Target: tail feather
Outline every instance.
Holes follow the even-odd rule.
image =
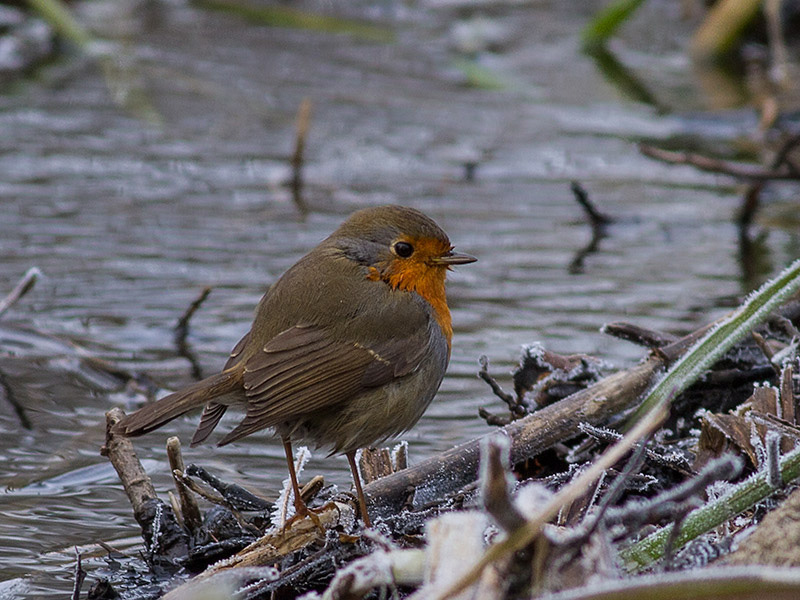
[[[235,391],[242,386],[242,376],[241,369],[234,367],[190,385],[176,392],[145,406],[133,413],[125,417],[116,424],[114,432],[128,436],[138,436],[151,432],[172,420],[192,410],[206,405],[215,399]]]
[[[194,447],[203,442],[211,433],[227,410],[227,405],[215,402],[206,405],[199,423],[191,441],[191,446]]]

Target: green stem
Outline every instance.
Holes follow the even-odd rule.
[[[74,17],[66,5],[60,0],[27,0],[31,7],[41,15],[43,19],[53,26],[61,35],[83,49],[85,49],[91,43],[91,36],[78,22]]]
[[[733,487],[724,495],[689,514],[684,521],[674,544],[675,549],[681,546],[718,526],[768,497],[777,490],[768,483],[766,470],[762,470],[749,478]],[[670,525],[655,532],[619,553],[630,572],[646,566],[662,557],[668,539],[674,526]],[[780,464],[782,483],[787,484],[800,476],[800,447],[783,457]]]
[[[750,295],[742,306],[723,320],[692,347],[674,364],[667,374],[654,388],[633,414],[632,420],[636,420],[664,402],[667,397],[678,395],[690,385],[706,370],[721,358],[732,346],[743,338],[800,288],[800,259],[784,270],[775,278],[767,282],[757,291]]]
[[[641,4],[644,0],[614,0],[597,14],[585,28],[582,33],[582,42],[584,49],[589,50],[603,46],[607,41]]]

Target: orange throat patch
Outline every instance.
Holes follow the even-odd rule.
[[[368,278],[374,280],[383,280],[393,288],[417,293],[432,307],[436,320],[446,339],[449,353],[453,333],[451,315],[447,304],[445,291],[446,267],[432,266],[422,262],[412,262],[402,268],[381,276],[377,268],[371,268]]]

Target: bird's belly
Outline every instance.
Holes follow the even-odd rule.
[[[421,366],[418,370],[395,382],[371,389],[327,411],[314,413],[278,427],[278,433],[290,435],[292,439],[303,440],[314,443],[318,447],[331,447],[331,454],[345,453],[376,444],[411,428],[420,418],[432,400],[441,382],[445,368],[433,360]]]

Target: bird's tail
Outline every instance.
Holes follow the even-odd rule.
[[[128,436],[137,436],[145,434],[158,428],[170,421],[194,409],[202,407],[215,399],[234,391],[242,385],[242,369],[235,366],[190,385],[179,391],[144,406],[135,412],[125,417],[115,425],[113,432]]]

